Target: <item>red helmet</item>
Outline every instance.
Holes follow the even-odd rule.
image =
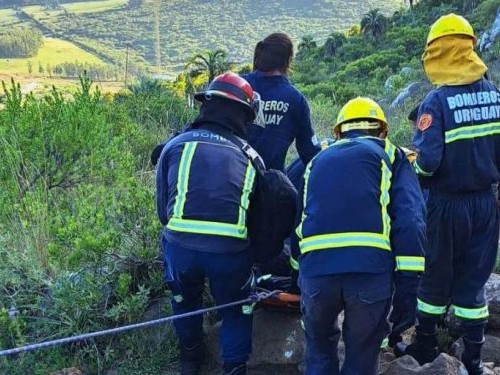
[[[236,74],[231,72],[226,72],[214,78],[214,79],[209,85],[206,91],[195,93],[194,98],[202,103],[214,96],[223,98],[238,102],[244,105],[250,110],[254,117],[257,117],[261,111],[260,99],[260,95],[252,89],[251,85],[243,78]]]

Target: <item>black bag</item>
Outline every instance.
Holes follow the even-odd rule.
[[[289,237],[293,231],[297,212],[297,191],[286,175],[281,171],[272,169],[266,170],[264,163],[256,151],[245,141],[231,134],[224,136],[239,147],[251,161],[257,172],[255,193],[251,203],[247,222],[250,239],[255,262],[260,263],[267,262],[282,252],[285,239]]]

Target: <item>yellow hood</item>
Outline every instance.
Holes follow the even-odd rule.
[[[472,38],[460,35],[448,35],[435,40],[427,46],[422,57],[423,66],[426,74],[433,85],[441,86],[446,85],[460,85],[472,83],[480,79],[488,69],[484,63],[474,50],[474,42]]]

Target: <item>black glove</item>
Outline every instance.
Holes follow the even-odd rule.
[[[410,273],[396,272],[395,277],[395,292],[393,298],[393,308],[389,318],[389,320],[392,324],[392,329],[389,338],[389,347],[395,347],[396,343],[402,341],[401,334],[415,324],[417,304],[417,290],[420,279],[419,274]]]

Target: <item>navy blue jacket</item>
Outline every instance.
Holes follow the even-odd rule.
[[[433,190],[450,193],[465,193],[489,189],[491,185],[499,180],[500,156],[500,91],[490,82],[484,78],[472,84],[455,86],[444,86],[431,91],[420,106],[417,130],[413,142],[419,154],[414,166],[417,173],[424,178],[426,186]]]
[[[305,166],[301,159],[297,157],[287,166],[285,172],[287,176],[295,187],[297,191],[300,191],[302,187],[304,172],[305,170]]]
[[[286,76],[265,76],[260,70],[241,76],[248,81],[254,90],[260,94],[263,101],[266,127],[251,125],[248,134],[248,142],[262,157],[268,169],[284,170],[284,165],[287,151],[295,139],[298,154],[306,165],[320,149],[317,142],[311,123],[309,106],[305,98],[290,82]]]
[[[168,141],[162,152],[157,169],[157,210],[160,220],[166,227],[164,231],[167,240],[193,250],[218,253],[238,252],[249,249],[249,242],[246,224],[246,218],[254,188],[256,171],[249,160],[238,147],[224,138],[208,130],[190,130]]]
[[[339,140],[318,154],[305,169],[304,208],[301,223],[297,229],[297,235],[301,238],[299,263],[301,275],[305,277],[314,277],[322,275],[349,273],[376,273],[391,272],[395,270],[420,272],[424,270],[425,218],[425,206],[417,178],[403,152],[387,140],[371,137],[355,137]]]

